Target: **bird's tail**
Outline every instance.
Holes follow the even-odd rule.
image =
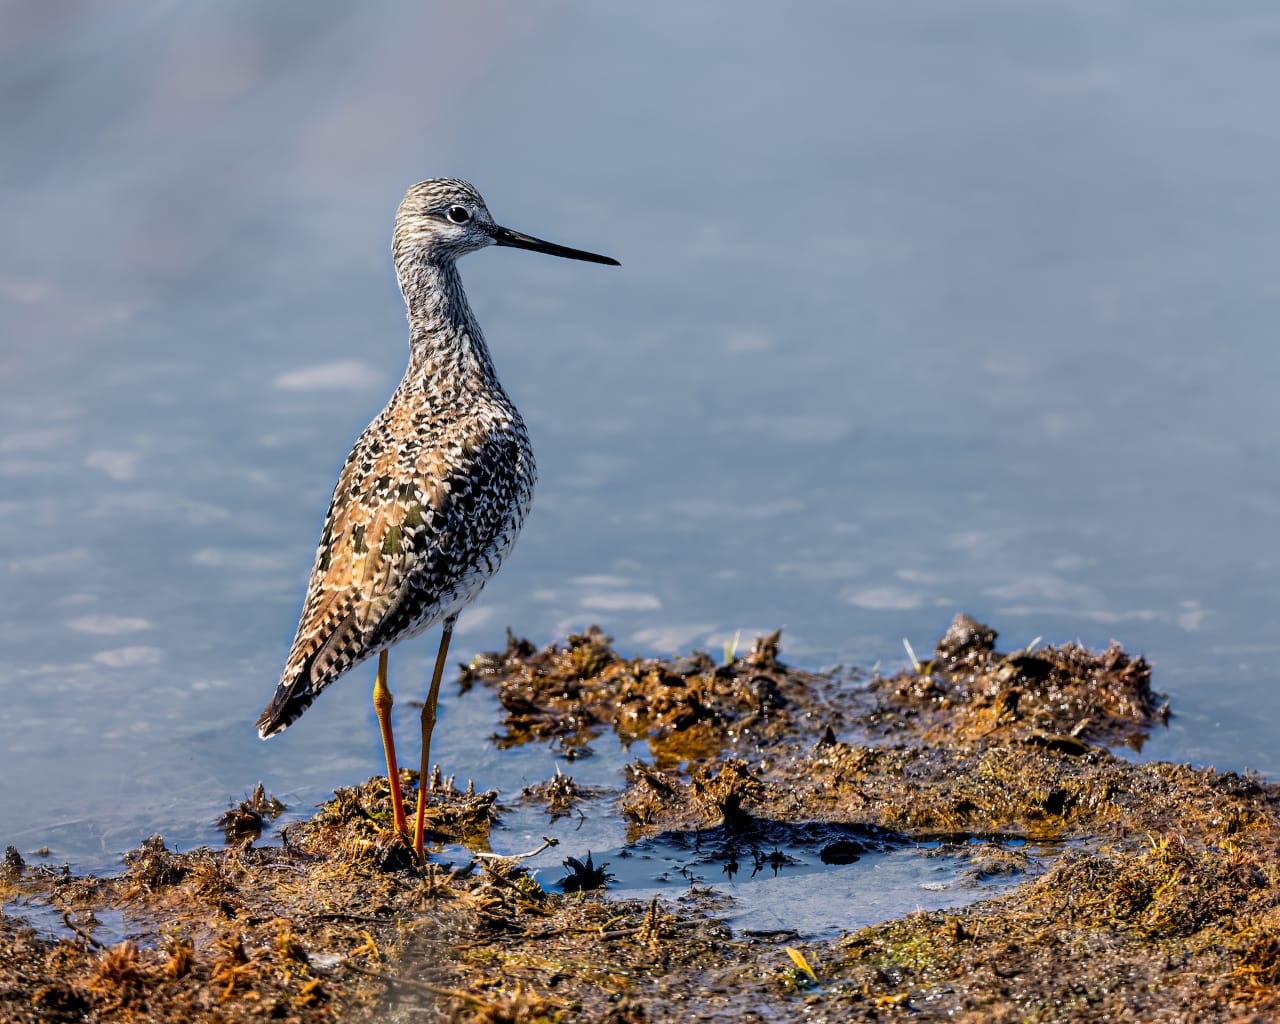
[[[302,634],[296,638],[275,693],[256,723],[260,737],[266,739],[286,729],[311,705],[319,694],[338,677],[379,650],[369,639],[356,615],[352,612],[330,629]]]
[[[296,672],[286,675],[279,684],[271,700],[262,712],[256,723],[259,735],[264,740],[281,732],[294,722],[312,704],[320,691],[311,684],[311,659],[307,659]]]

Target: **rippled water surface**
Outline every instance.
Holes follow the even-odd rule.
[[[1117,640],[1152,659],[1177,716],[1142,754],[1280,774],[1276,742],[1280,271],[1280,13],[1273,5],[937,3],[704,4],[487,3],[423,8],[240,2],[6,5],[0,12],[0,687],[0,841],[99,868],[156,829],[178,846],[217,840],[211,821],[260,779],[300,814],[332,789],[381,770],[366,667],[327,693],[295,729],[266,745],[252,731],[290,641],[328,492],[351,442],[393,389],[406,360],[405,324],[388,254],[391,214],[407,183],[445,173],[475,181],[500,223],[621,258],[620,271],[501,249],[467,257],[462,271],[502,376],[529,423],[541,466],[536,508],[508,565],[459,624],[456,659],[502,644],[506,625],[542,644],[597,621],[629,652],[670,652],[784,625],[784,656],[802,666],[900,664],[903,636],[924,652],[960,608],[998,627],[1004,643]],[[492,698],[447,690],[436,753],[452,770],[510,794],[555,770],[548,750],[497,753]],[[398,648],[391,669],[407,735],[435,639]]]

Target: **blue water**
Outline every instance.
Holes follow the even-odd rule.
[[[388,257],[391,213],[409,182],[444,173],[474,180],[502,224],[620,258],[620,271],[501,249],[467,257],[462,271],[502,375],[533,432],[541,473],[535,510],[508,565],[459,624],[456,660],[502,644],[507,624],[541,644],[597,621],[629,652],[670,653],[784,625],[784,657],[803,666],[902,664],[904,636],[923,654],[959,609],[992,623],[1007,643],[1117,640],[1151,658],[1177,715],[1142,754],[1277,775],[1277,571],[1280,332],[1280,10],[1271,5],[970,2],[652,5],[498,2],[450,7],[175,1],[142,5],[8,4],[0,14],[0,813],[0,841],[98,869],[155,830],[179,846],[217,840],[212,820],[260,779],[297,812],[381,769],[366,668],[334,688],[289,733],[264,745],[251,726],[275,683],[294,625],[328,493],[351,442],[393,389],[406,360],[405,324]],[[500,754],[486,741],[498,723],[490,697],[447,690],[436,754],[451,770],[508,794],[555,771],[546,749]],[[391,674],[408,750],[434,635],[396,650]]]

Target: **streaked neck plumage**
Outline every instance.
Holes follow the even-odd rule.
[[[452,378],[465,385],[454,393],[473,392],[477,385],[488,391],[502,391],[482,332],[466,297],[455,259],[446,255],[427,257],[419,252],[409,255],[397,252],[396,265],[400,288],[405,301],[410,329],[411,354],[406,379],[433,380]]]

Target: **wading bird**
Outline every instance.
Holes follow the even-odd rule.
[[[397,211],[393,235],[393,256],[410,328],[410,359],[404,377],[387,404],[358,439],[339,476],[325,520],[297,632],[274,695],[256,723],[264,740],[286,729],[337,678],[375,654],[380,658],[372,695],[385,753],[396,830],[408,834],[399,780],[391,718],[393,699],[387,683],[388,651],[396,643],[442,623],[442,634],[421,719],[421,760],[413,849],[423,852],[425,795],[439,686],[456,617],[503,564],[530,509],[536,468],[525,424],[499,382],[487,346],[463,290],[455,262],[463,255],[493,244],[616,266],[615,259],[551,243],[496,225],[478,191],[464,181],[443,178],[426,180],[409,188]]]

